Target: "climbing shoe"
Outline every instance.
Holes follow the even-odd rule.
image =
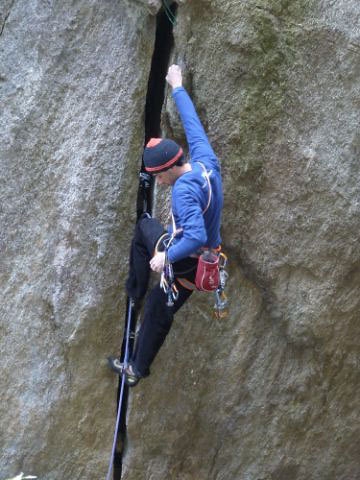
[[[140,376],[136,375],[130,363],[125,367],[124,363],[121,363],[119,357],[108,357],[108,364],[111,369],[116,373],[120,375],[124,375],[126,384],[131,387],[137,385],[137,384],[141,378]]]

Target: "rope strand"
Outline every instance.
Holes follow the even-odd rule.
[[[113,461],[115,453],[118,433],[124,395],[125,385],[125,376],[123,373],[121,383],[121,388],[119,398],[118,406],[116,423],[113,442],[112,449],[106,480],[110,480],[113,465]],[[124,358],[124,368],[126,368],[128,364],[129,354],[129,347],[130,331],[132,312],[133,306],[134,304],[132,299],[130,299],[129,303],[127,320],[126,327],[126,338]]]
[[[166,15],[170,22],[174,25],[176,24],[176,18],[171,9],[171,8],[167,2],[167,0],[162,0],[162,2],[164,9]]]

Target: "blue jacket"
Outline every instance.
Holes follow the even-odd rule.
[[[223,204],[223,198],[220,166],[217,158],[210,144],[189,96],[183,87],[177,87],[172,93],[183,124],[189,148],[192,170],[180,176],[172,187],[172,209],[177,229],[181,228],[182,232],[176,236],[173,245],[169,248],[168,255],[170,262],[175,262],[197,252],[199,248],[205,246],[215,248],[221,243],[220,231],[221,217],[221,212]],[[211,202],[207,211],[203,214],[209,199],[209,186],[201,164],[206,168],[211,185]]]

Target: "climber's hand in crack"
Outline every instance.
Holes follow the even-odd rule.
[[[181,87],[182,85],[182,74],[180,66],[174,64],[169,67],[167,77],[166,75],[166,80],[170,85],[173,88]]]

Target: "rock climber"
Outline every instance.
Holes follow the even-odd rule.
[[[149,214],[143,214],[137,223],[131,247],[129,276],[126,285],[128,296],[138,303],[146,293],[150,273],[150,269],[159,273],[163,272],[165,261],[165,247],[171,235],[175,238],[167,248],[167,258],[172,265],[178,294],[172,306],[168,306],[166,294],[159,284],[150,291],[145,302],[143,316],[134,351],[129,363],[125,365],[116,357],[108,357],[109,365],[116,373],[125,375],[125,383],[130,386],[135,386],[140,379],[150,374],[149,368],[163,343],[171,327],[174,315],[193,292],[198,257],[202,247],[217,249],[221,243],[220,233],[221,213],[223,202],[221,174],[218,160],[210,144],[190,98],[182,84],[182,71],[178,65],[171,65],[165,78],[172,88],[172,94],[182,121],[189,147],[190,161],[187,160],[181,147],[172,140],[164,138],[152,138],[145,147],[143,158],[146,171],[154,175],[157,183],[171,186],[172,223],[167,232],[157,219],[151,218]]]

